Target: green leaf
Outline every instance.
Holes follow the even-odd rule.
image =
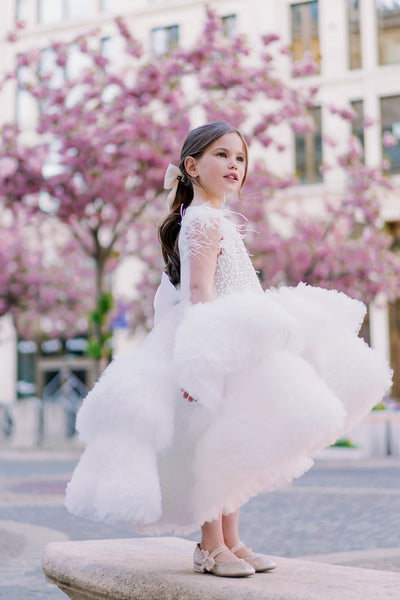
[[[102,345],[98,342],[92,338],[89,338],[88,341],[87,350],[87,354],[92,357],[96,359],[101,359],[102,357]]]
[[[97,309],[104,315],[108,313],[113,307],[114,305],[114,301],[113,296],[111,292],[106,292],[101,295],[98,299],[97,304]]]

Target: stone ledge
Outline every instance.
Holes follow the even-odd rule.
[[[111,540],[95,540],[76,542],[53,542],[46,547],[43,558],[43,569],[48,579],[57,586],[73,600],[299,600],[378,600],[399,600],[400,573],[338,566],[295,559],[275,558],[278,566],[274,572],[257,574],[249,578],[237,579],[224,578],[194,573],[192,567],[193,542],[181,538],[164,537]]]

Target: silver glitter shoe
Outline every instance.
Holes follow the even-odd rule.
[[[252,553],[252,554],[243,558],[243,560],[250,564],[254,568],[255,572],[263,572],[272,570],[276,568],[276,563],[266,556],[262,554]],[[239,542],[230,549],[232,553],[236,554],[239,549],[246,547],[243,542]]]
[[[219,547],[210,553],[210,552],[201,549],[199,544],[197,543],[194,554],[194,571],[201,573],[208,572],[220,577],[246,577],[254,574],[255,570],[248,562],[242,559],[231,561],[218,562],[214,560],[216,556],[229,549],[224,545]]]

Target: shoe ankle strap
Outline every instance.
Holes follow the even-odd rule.
[[[244,543],[240,541],[231,548],[230,551],[234,554],[240,549],[244,547],[245,547],[245,545]]]
[[[228,550],[227,546],[225,545],[221,545],[223,546],[218,547],[212,551],[209,555],[209,557],[213,559],[224,551]]]

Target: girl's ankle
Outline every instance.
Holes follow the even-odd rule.
[[[202,540],[199,544],[200,549],[210,552],[214,551],[217,548],[221,546],[225,545],[224,541],[218,540]]]
[[[241,542],[240,538],[225,538],[224,542],[226,546],[230,549],[233,547],[237,544]]]

